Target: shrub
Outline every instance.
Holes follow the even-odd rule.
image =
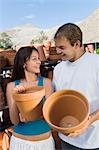
[[[99,54],[99,48],[97,48],[96,51],[97,54]]]
[[[4,32],[3,32],[0,37],[0,48],[2,48],[7,49],[12,47],[12,42],[9,36]]]
[[[32,44],[40,43],[39,44],[43,43],[44,40],[45,42],[48,38],[42,30],[40,33],[40,36],[35,39],[31,39],[33,40],[29,43]]]

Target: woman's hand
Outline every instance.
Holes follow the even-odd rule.
[[[13,91],[13,93],[21,93],[26,91],[26,88],[22,85],[21,84],[16,86],[15,87]]]
[[[20,120],[21,122],[25,122],[26,120],[25,119],[21,114],[20,112],[19,114]]]

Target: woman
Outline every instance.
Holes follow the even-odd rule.
[[[12,79],[13,81],[8,84],[7,87],[7,91],[6,96],[7,94],[7,99],[8,103],[10,116],[11,120],[14,125],[13,130],[16,134],[12,135],[10,145],[10,150],[25,150],[23,149],[30,150],[35,150],[33,149],[42,150],[40,149],[44,150],[49,148],[49,150],[54,150],[54,141],[51,134],[50,129],[48,125],[44,120],[40,118],[38,122],[38,120],[34,120],[26,123],[24,119],[20,113],[17,106],[15,101],[13,98],[12,93],[15,92],[22,92],[24,91],[26,86],[44,86],[46,95],[45,96],[46,98],[51,95],[53,91],[52,87],[51,82],[49,79],[39,76],[40,72],[40,68],[41,62],[39,56],[38,50],[34,47],[21,47],[17,53],[15,57],[14,66],[13,70]],[[42,135],[42,131],[43,129],[43,133],[49,132],[50,133],[47,139],[37,141],[33,141],[34,137],[34,132],[37,127],[40,128],[39,134]],[[15,136],[16,135],[20,134],[19,133],[22,135],[22,138]],[[31,140],[25,140],[28,139],[29,135],[31,135]],[[42,125],[39,123],[43,123],[44,126],[40,126]],[[24,134],[27,138],[24,139]],[[24,120],[24,124],[23,122]]]

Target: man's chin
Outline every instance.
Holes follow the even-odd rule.
[[[37,74],[41,73],[39,72],[41,71],[36,71]]]
[[[64,61],[69,60],[67,59],[69,58],[65,57],[60,58]]]

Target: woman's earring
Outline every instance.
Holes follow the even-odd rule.
[[[26,65],[24,63],[23,67],[25,70]]]

